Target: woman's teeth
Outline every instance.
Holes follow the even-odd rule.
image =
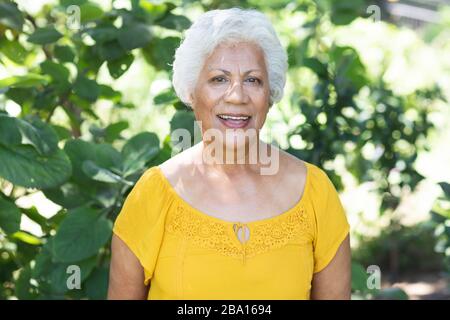
[[[224,125],[229,128],[235,128],[233,129],[239,128],[243,128],[247,126],[251,117],[252,116],[244,116],[238,115],[240,116],[220,114],[218,117],[222,123]]]
[[[247,120],[251,117],[249,116],[239,116],[223,115],[219,115],[217,116],[221,118],[221,119],[228,120]]]

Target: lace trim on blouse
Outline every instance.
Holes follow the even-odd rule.
[[[220,222],[215,218],[201,214],[181,204],[177,204],[176,208],[167,215],[166,229],[169,233],[180,235],[191,240],[197,245],[203,248],[214,250],[224,255],[237,258],[242,258],[244,263],[247,256],[251,257],[285,245],[299,232],[307,232],[310,228],[305,209],[302,203],[289,211],[274,217],[267,219],[247,223]]]

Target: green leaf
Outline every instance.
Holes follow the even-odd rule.
[[[88,34],[95,40],[97,44],[99,44],[115,40],[117,37],[118,33],[118,29],[113,25],[101,25],[94,28],[88,29],[86,31],[87,35]]]
[[[61,63],[72,62],[73,62],[75,58],[75,52],[73,48],[69,46],[63,45],[61,46],[55,46],[54,50],[54,54],[57,60],[58,59]]]
[[[5,78],[0,80],[0,88],[6,87],[19,88],[23,88],[34,87],[47,84],[50,80],[50,77],[32,73],[27,73],[26,75],[20,76],[14,76]]]
[[[358,0],[336,1],[328,0],[331,4],[331,21],[336,25],[346,25],[351,23],[355,19],[361,16],[364,12],[366,4],[365,0]]]
[[[357,91],[367,83],[366,72],[365,68],[359,58],[359,56],[355,49],[350,47],[335,47],[330,51],[330,55],[335,65],[335,77],[334,81],[338,95],[343,96],[352,94]]]
[[[90,257],[81,261],[74,263],[61,263],[52,261],[53,249],[53,244],[54,238],[50,238],[36,258],[35,266],[32,271],[32,276],[39,280],[40,286],[45,284],[53,294],[63,294],[68,291],[67,282],[68,279],[71,274],[67,272],[70,265],[74,264],[80,268],[80,281],[83,282],[91,274],[95,267],[97,262],[97,256]]]
[[[133,183],[125,180],[120,176],[114,173],[107,169],[99,167],[94,161],[89,160],[85,160],[82,165],[82,169],[85,174],[93,180],[101,182],[110,183],[117,183],[121,182],[129,185],[133,185]]]
[[[21,145],[32,145],[40,155],[49,155],[53,153],[57,150],[57,143],[58,141],[57,136],[53,129],[48,125],[35,116],[29,116],[25,118],[28,122],[17,118],[0,115],[0,144],[11,147]]]
[[[158,38],[153,38],[151,42],[143,49],[143,54],[146,61],[152,65],[158,70],[163,70],[170,71],[172,68],[172,64],[175,52],[180,43],[180,38],[176,37],[167,37],[162,39]]]
[[[129,127],[129,125],[127,121],[119,121],[119,122],[111,124],[106,127],[104,131],[105,135],[105,141],[109,143],[111,143],[118,139],[122,138],[121,137],[120,133]]]
[[[50,188],[55,187],[65,182],[70,176],[72,172],[71,164],[67,156],[63,151],[59,150],[48,156],[42,156],[32,147],[28,145],[22,145],[11,148],[0,144],[0,176],[14,184],[29,188]]]
[[[32,273],[31,266],[28,264],[25,268],[21,269],[17,280],[15,283],[14,293],[17,298],[22,300],[26,300],[35,299],[38,295],[38,293],[32,288],[31,283],[31,277]]]
[[[100,85],[100,94],[99,98],[106,99],[110,100],[116,103],[121,101],[122,96],[121,92],[115,90],[109,86],[101,84]]]
[[[110,74],[114,79],[117,79],[123,75],[129,68],[133,62],[134,61],[134,57],[132,54],[128,54],[118,59],[114,60],[112,60],[107,62],[107,66]]]
[[[28,42],[41,45],[53,43],[60,39],[63,35],[57,31],[53,26],[46,26],[48,27],[40,28],[36,29],[34,33],[28,37]]]
[[[59,141],[66,140],[70,138],[71,138],[72,135],[70,130],[62,126],[51,124],[52,127],[56,133]]]
[[[32,245],[37,246],[42,244],[42,240],[39,238],[33,235],[26,232],[20,231],[16,232],[12,235],[13,238],[21,241],[28,244]]]
[[[162,19],[157,21],[156,24],[161,26],[165,28],[172,29],[179,31],[182,31],[189,28],[191,25],[191,21],[186,17],[181,15],[177,15],[170,13],[169,13]]]
[[[100,88],[96,81],[80,75],[81,76],[78,76],[74,84],[74,91],[76,95],[90,102],[95,102],[97,99],[100,93]]]
[[[80,19],[82,24],[86,23],[87,22],[99,19],[104,15],[103,10],[97,4],[89,2],[85,3],[80,6]]]
[[[325,65],[317,59],[315,58],[307,58],[303,59],[303,65],[308,68],[310,69],[320,77],[324,78],[326,77],[328,72],[327,69],[326,65]]]
[[[69,80],[70,74],[69,70],[61,64],[56,63],[49,60],[46,60],[40,64],[41,70],[52,78],[53,85],[57,88],[59,93],[67,91],[70,87],[70,83]]]
[[[67,216],[62,222],[54,239],[54,256],[56,261],[69,263],[82,260],[97,254],[100,248],[107,243],[111,236],[112,228],[112,222],[101,215],[94,209],[85,206],[69,211]]]
[[[101,267],[101,268],[94,270],[85,283],[86,291],[88,297],[92,300],[102,300],[106,299],[107,295],[108,286],[109,278],[109,269],[106,267]]]
[[[170,122],[171,133],[172,131],[179,129],[186,129],[189,131],[191,138],[191,143],[195,142],[194,141],[195,123],[195,116],[193,112],[189,110],[177,110]]]
[[[448,200],[450,200],[450,184],[445,182],[440,182],[439,184],[442,189],[443,190],[445,195]]]
[[[14,2],[6,1],[0,2],[0,24],[9,28],[21,31],[24,23],[24,18],[22,13]]]
[[[19,230],[20,228],[21,217],[21,213],[19,209],[14,203],[0,197],[0,228],[7,234],[12,234]]]
[[[0,175],[11,182],[24,187],[37,188],[54,187],[66,181],[71,174],[72,170],[70,162],[65,153],[58,149],[57,143],[58,139],[56,134],[50,126],[44,123],[38,117],[27,117],[28,122],[20,119],[0,115]]]
[[[24,64],[26,58],[28,54],[28,51],[17,41],[10,41],[5,38],[1,38],[0,41],[1,53],[5,55],[7,57],[12,61],[18,64]]]
[[[110,61],[111,60],[116,60],[120,58],[128,53],[122,48],[122,47],[117,40],[112,40],[114,41],[110,41],[103,43],[102,43],[95,47],[95,49],[102,60]]]
[[[55,203],[68,209],[74,208],[78,207],[80,203],[85,203],[89,201],[90,197],[83,192],[84,188],[77,183],[76,183],[70,181],[65,183],[57,188],[50,188],[42,190],[47,198]]]
[[[122,166],[122,155],[109,144],[96,144],[77,139],[66,141],[64,149],[72,162],[74,175],[73,178],[75,182],[88,186],[92,186],[92,180],[83,171],[82,167],[85,160],[91,160],[102,168],[119,170]]]
[[[390,300],[409,300],[409,297],[405,291],[400,288],[396,287],[391,287],[393,288],[387,288],[381,289],[379,293],[375,296],[375,299]]]
[[[64,7],[68,7],[72,5],[75,5],[80,6],[88,2],[88,0],[59,0],[60,5]]]
[[[367,285],[367,276],[368,278],[366,271],[363,266],[358,263],[354,262],[352,262],[351,269],[351,273],[352,277],[351,282],[351,286],[352,290],[356,291],[365,292],[368,290]]]
[[[172,88],[161,93],[154,97],[153,102],[154,100],[154,104],[159,105],[169,105],[175,103],[178,99],[178,98]]]
[[[142,23],[134,23],[131,25],[127,25],[122,27],[119,31],[118,40],[121,46],[126,50],[131,50],[136,48],[140,48],[146,46],[151,40],[153,36],[151,31],[151,27],[146,24]]]
[[[147,162],[148,162],[157,156],[160,150],[159,144],[160,145],[158,137],[156,134],[148,132],[143,132],[131,138],[124,146],[122,150],[122,154],[124,158],[124,163],[123,168],[124,176],[128,175],[144,168]]]

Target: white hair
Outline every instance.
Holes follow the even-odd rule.
[[[172,83],[177,95],[183,103],[189,105],[189,95],[193,92],[205,60],[221,42],[247,42],[254,43],[262,49],[268,73],[270,92],[270,100],[269,105],[280,101],[283,95],[288,65],[286,52],[282,46],[270,21],[263,13],[254,9],[243,9],[236,7],[228,9],[207,11],[198,18],[186,32],[184,38],[175,53],[175,58],[173,64],[173,74]]]

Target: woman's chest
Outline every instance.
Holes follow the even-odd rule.
[[[246,243],[242,243],[236,236],[232,224],[224,224],[181,211],[167,215],[164,239],[160,250],[152,284],[151,294],[153,299],[165,298],[180,299],[298,299],[308,299],[313,268],[312,237],[303,211],[293,212],[282,219],[276,219],[268,224],[250,225],[250,237]]]

